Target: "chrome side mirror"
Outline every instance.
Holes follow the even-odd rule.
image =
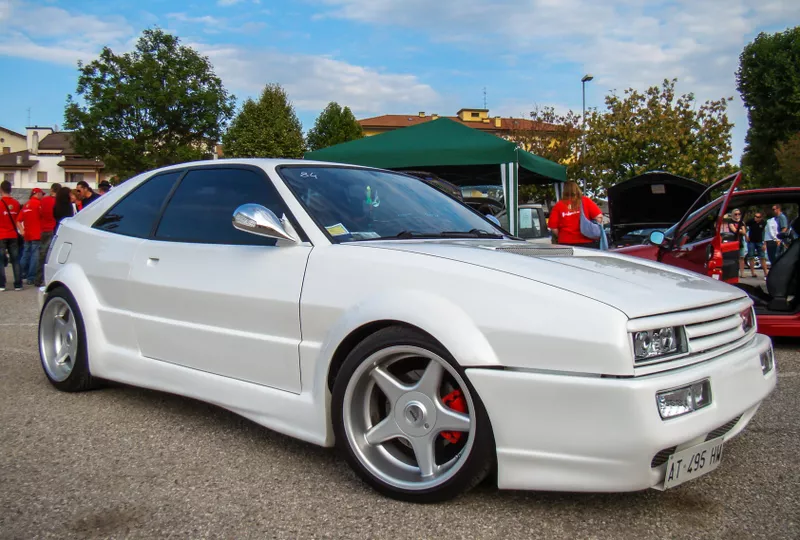
[[[238,207],[233,213],[232,222],[234,228],[241,231],[265,237],[288,241],[296,243],[301,241],[296,237],[292,228],[288,231],[284,224],[272,211],[258,204],[245,204]]]
[[[664,232],[660,231],[652,231],[649,237],[649,242],[657,246],[662,246],[666,237],[665,236]]]

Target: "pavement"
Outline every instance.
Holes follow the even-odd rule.
[[[31,287],[21,292],[0,292],[0,538],[438,538],[591,538],[595,539],[648,538],[800,538],[800,399],[800,340],[776,342],[780,382],[744,433],[726,445],[725,460],[716,472],[666,492],[650,491],[622,494],[584,494],[499,491],[488,482],[450,503],[423,506],[384,499],[359,481],[334,451],[290,439],[213,406],[181,397],[119,385],[81,394],[60,393],[50,386],[42,372],[37,351],[35,290]]]

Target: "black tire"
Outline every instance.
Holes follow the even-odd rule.
[[[482,482],[495,467],[496,453],[492,429],[488,415],[475,389],[470,383],[463,370],[449,353],[436,341],[424,333],[405,327],[396,326],[380,330],[362,341],[348,355],[334,381],[332,393],[332,420],[337,449],[345,458],[350,466],[365,482],[384,495],[394,499],[417,503],[434,503],[449,500],[466,492]],[[444,483],[428,489],[412,490],[402,489],[387,483],[372,474],[360,461],[346,436],[343,417],[344,411],[344,397],[348,384],[356,369],[374,353],[388,347],[398,345],[409,345],[427,349],[447,361],[459,374],[465,383],[472,398],[476,425],[475,439],[467,459],[458,471]]]
[[[100,387],[100,380],[91,375],[88,359],[85,327],[81,312],[75,299],[69,290],[64,287],[57,287],[47,294],[40,316],[38,334],[40,361],[44,372],[49,382],[60,391],[69,392],[80,392],[94,389]],[[54,380],[46,368],[42,340],[42,317],[51,301],[59,297],[68,304],[74,315],[78,336],[77,354],[72,370],[67,378],[61,381]]]

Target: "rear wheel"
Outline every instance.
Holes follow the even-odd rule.
[[[71,392],[88,390],[97,387],[97,380],[92,377],[89,370],[85,329],[81,313],[73,296],[67,289],[60,287],[49,292],[40,315],[39,326],[39,346],[41,362],[45,373],[51,384],[60,390]]]
[[[494,465],[494,449],[493,436],[486,411],[462,370],[443,347],[426,335],[402,327],[393,327],[379,331],[358,345],[347,357],[335,381],[333,391],[333,419],[337,445],[355,471],[368,483],[386,496],[414,502],[435,502],[450,499],[473,487],[485,478]]]

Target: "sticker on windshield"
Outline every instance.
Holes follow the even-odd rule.
[[[331,236],[340,236],[349,235],[349,232],[342,223],[338,223],[331,226],[327,226],[326,229]]]

